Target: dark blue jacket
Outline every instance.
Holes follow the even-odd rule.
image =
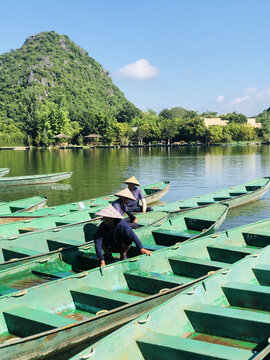
[[[100,224],[97,231],[94,235],[95,247],[97,256],[99,260],[104,260],[103,252],[102,251],[102,246],[103,242],[108,249],[121,246],[120,243],[130,244],[134,242],[139,250],[143,248],[143,246],[141,242],[135,233],[130,227],[124,220],[115,220],[117,223],[114,230],[113,235],[109,229],[104,222]]]
[[[144,197],[141,189],[136,187],[135,188],[132,192],[131,190],[131,192],[133,196],[134,196],[136,200],[129,200],[126,205],[128,209],[132,211],[133,208],[136,208],[140,206],[139,203],[139,201],[143,199]]]
[[[111,203],[111,205],[123,216],[126,213],[129,217],[131,222],[133,222],[134,221],[136,217],[129,211],[127,205],[123,203],[122,203],[120,199],[118,199]]]

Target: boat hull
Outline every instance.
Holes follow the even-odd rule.
[[[0,177],[4,176],[9,173],[10,169],[8,168],[3,168],[1,169],[0,170]]]
[[[11,177],[0,179],[0,187],[3,186],[13,186],[32,185],[50,183],[54,183],[71,177],[72,176],[72,172],[65,172],[63,173],[47,174],[31,176],[25,176]]]

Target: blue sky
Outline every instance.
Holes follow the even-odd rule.
[[[142,110],[152,109],[158,112],[164,108],[179,106],[201,112],[207,110],[216,111],[220,114],[235,111],[251,116],[270,106],[270,31],[269,22],[270,0],[159,0],[115,1],[103,0],[48,0],[44,1],[36,0],[0,0],[0,54],[21,47],[26,38],[39,32],[52,30],[65,35],[82,47],[110,73],[114,82],[124,93],[126,97]]]

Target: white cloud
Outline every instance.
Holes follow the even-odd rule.
[[[218,95],[216,101],[216,102],[220,103],[218,102],[223,102],[224,100],[224,96],[222,95]]]
[[[224,96],[221,102],[221,95],[217,97],[215,105],[215,109],[221,114],[235,111],[243,113],[248,116],[252,116],[258,114],[270,106],[270,87],[261,90],[255,87],[243,89],[242,93],[237,94],[237,96],[232,96],[226,95],[226,101],[224,101]]]
[[[249,87],[251,88],[246,88],[245,91],[246,94],[252,94],[258,91],[259,90],[255,87]]]
[[[119,69],[117,72],[118,75],[124,77],[131,78],[139,80],[143,80],[147,79],[152,78],[158,75],[159,71],[159,69],[155,66],[151,65],[146,59],[140,59],[135,62],[127,65]]]
[[[232,105],[239,104],[250,99],[252,97],[248,95],[247,96],[239,97],[232,101],[231,102]]]

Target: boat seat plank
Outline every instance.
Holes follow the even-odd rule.
[[[31,270],[32,274],[42,277],[47,277],[55,279],[58,279],[71,276],[74,273],[68,272],[64,272],[52,273],[40,271],[35,270]]]
[[[106,290],[101,288],[97,288],[84,286],[82,287],[70,290],[74,302],[77,309],[85,311],[96,312],[102,309],[110,310],[121,306],[141,300],[141,297],[135,296],[129,294],[121,293],[116,291]]]
[[[221,197],[223,196],[218,197],[214,197],[214,200],[217,201],[223,201],[230,200],[232,197],[228,195],[228,196]]]
[[[124,275],[128,284],[130,290],[138,291],[143,293],[150,294],[154,294],[165,288],[172,288],[176,286],[189,283],[194,280],[193,278],[183,277],[172,275],[167,274],[163,274],[152,272],[133,271],[131,272],[125,272]]]
[[[232,347],[195,340],[155,332],[151,332],[138,339],[137,342],[144,359],[149,360],[153,360],[157,359],[164,360],[170,359],[171,360],[231,360],[239,359],[243,360],[250,359],[253,354],[250,350],[239,349]]]
[[[269,245],[270,243],[270,232],[267,233],[266,231],[252,231],[247,233],[243,232],[242,234],[247,245],[259,247],[264,247]]]
[[[90,269],[99,266],[99,260],[98,260],[95,252],[91,253],[83,253],[77,256],[78,267],[81,269]]]
[[[39,252],[35,250],[21,247],[17,246],[10,246],[8,249],[2,248],[2,251],[5,261],[7,261],[13,258],[22,258],[28,256],[33,256],[40,255],[40,252]]]
[[[216,201],[200,201],[196,203],[199,205],[197,206],[201,206],[208,205],[216,203]]]
[[[262,188],[264,186],[256,185],[249,185],[245,186],[245,187],[248,192],[257,190]]]
[[[20,234],[24,234],[25,233],[37,231],[42,230],[42,228],[30,227],[27,227],[23,228],[19,228],[18,231]]]
[[[174,230],[161,228],[161,229],[156,230],[152,231],[152,234],[157,245],[169,246],[173,245],[177,242],[180,242],[191,238],[197,235],[198,235],[198,231],[194,231],[186,230],[180,232],[175,229]]]
[[[38,333],[56,328],[73,324],[74,320],[70,319],[57,315],[32,308],[22,306],[2,312],[9,332],[15,336],[24,337],[33,335]]]
[[[230,283],[223,285],[222,289],[230,304],[232,306],[254,309],[259,310],[270,311],[270,286],[263,286],[259,285],[242,283],[234,282],[230,282]]]
[[[144,247],[149,250],[151,251],[155,251],[160,250],[165,248],[165,246],[153,244],[145,244],[145,245]]]
[[[12,205],[14,206],[10,206],[10,212],[13,213],[17,212],[18,211],[23,210],[26,208],[23,206],[18,206]],[[30,207],[31,207],[32,204],[27,205]]]
[[[233,263],[241,259],[247,255],[251,254],[258,251],[258,249],[248,248],[244,246],[240,246],[223,244],[218,244],[216,245],[211,245],[207,246],[207,248],[209,255],[212,260],[218,261],[222,261],[228,263]]]
[[[258,343],[265,341],[269,337],[270,329],[270,314],[260,313],[256,311],[242,310],[228,308],[212,305],[198,303],[194,303],[184,310],[192,325],[196,333],[197,332],[216,336],[227,337],[234,339]]]
[[[199,218],[201,219],[189,217],[184,217],[184,218],[188,231],[192,230],[199,231],[210,228],[215,222],[215,221],[207,219],[205,219]]]
[[[68,239],[61,237],[59,238],[54,238],[48,239],[46,240],[50,251],[58,250],[59,248],[63,248],[73,246],[77,246],[81,244],[83,242],[73,239]]]
[[[260,264],[253,268],[252,270],[258,281],[260,285],[269,286],[270,286],[270,265],[264,264]]]
[[[240,191],[238,192],[230,192],[229,195],[233,197],[244,195],[245,195],[250,192],[246,191]]]
[[[223,262],[213,261],[209,259],[203,259],[192,257],[183,256],[179,255],[180,256],[174,256],[169,258],[170,264],[174,273],[181,276],[187,276],[197,278],[206,275],[210,271],[215,271],[228,266],[228,264]]]

